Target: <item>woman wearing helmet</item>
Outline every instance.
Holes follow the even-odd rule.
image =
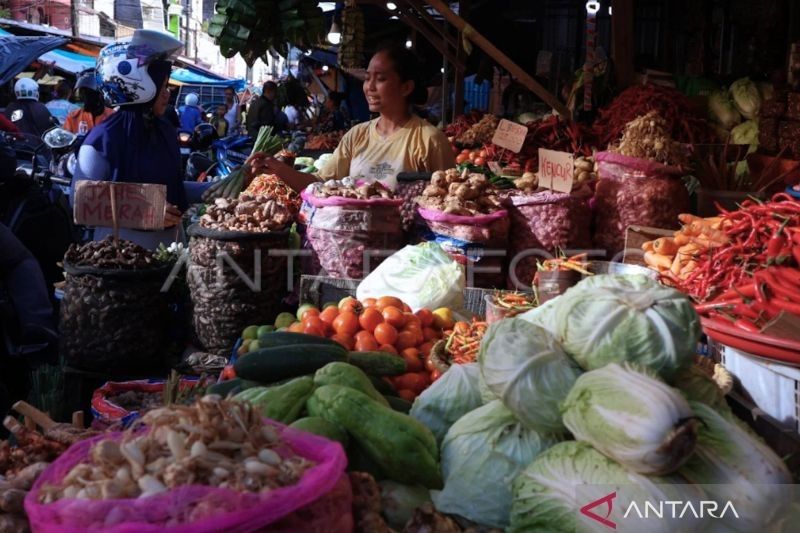
[[[168,206],[165,220],[166,230],[153,232],[121,230],[120,237],[154,250],[161,242],[168,244],[181,238],[180,215],[188,206],[182,178],[181,161],[176,128],[162,118],[169,101],[168,82],[172,64],[171,57],[182,47],[182,43],[168,34],[151,30],[136,30],[130,41],[119,41],[102,49],[98,58],[96,72],[97,82],[109,106],[119,106],[119,110],[89,132],[79,151],[75,179],[101,180],[118,182],[166,184]],[[111,233],[111,228],[96,228],[94,237],[98,241]]]
[[[83,107],[69,113],[64,124],[65,129],[76,134],[86,134],[96,126],[105,120],[112,114],[113,110],[105,106],[104,99],[97,86],[95,69],[91,69],[84,72],[77,81],[75,91],[77,99],[83,103]]]
[[[39,102],[39,87],[37,82],[29,78],[22,78],[17,81],[14,86],[16,101],[10,103],[5,110],[5,114],[21,132],[40,137],[57,122],[45,105]]]

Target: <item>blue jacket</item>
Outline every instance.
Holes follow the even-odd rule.
[[[182,111],[180,117],[180,129],[187,131],[192,132],[197,125],[203,122],[201,110],[195,106],[185,106]]]

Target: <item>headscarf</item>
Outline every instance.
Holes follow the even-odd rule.
[[[184,210],[187,204],[181,173],[181,163],[177,129],[162,117],[156,117],[153,113],[153,104],[159,93],[147,103],[122,106],[106,120],[91,130],[84,143],[94,148],[108,161],[111,173],[107,181],[119,182],[163,184],[167,186],[167,201]],[[148,73],[159,90],[171,72],[171,62],[159,60],[148,65]]]

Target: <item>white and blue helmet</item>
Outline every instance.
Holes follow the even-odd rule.
[[[15,95],[18,100],[26,99],[39,100],[39,86],[37,82],[30,78],[21,78],[15,83],[14,88]]]
[[[153,62],[159,60],[167,60],[183,46],[181,42],[168,34],[156,30],[135,30],[133,37],[129,40],[119,41],[102,49],[97,60],[96,75],[97,82],[109,106],[119,106],[148,103],[155,98],[160,88],[156,86],[148,71],[148,66]]]

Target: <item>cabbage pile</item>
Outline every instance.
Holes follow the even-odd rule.
[[[781,459],[733,416],[717,383],[692,364],[701,324],[687,297],[644,276],[597,275],[586,279],[561,296],[526,314],[492,323],[482,341],[477,365],[454,366],[417,399],[411,413],[440,437],[445,485],[430,496],[439,511],[460,515],[482,525],[517,531],[607,531],[607,527],[578,513],[583,506],[612,492],[618,497],[613,509],[600,508],[597,512],[615,522],[617,531],[695,531],[703,529],[755,531],[788,519],[791,499],[790,476]],[[742,520],[734,524],[729,513],[720,519],[705,517],[703,523],[691,516],[678,519],[622,517],[630,502],[690,501],[697,507],[703,500],[732,500]]]

